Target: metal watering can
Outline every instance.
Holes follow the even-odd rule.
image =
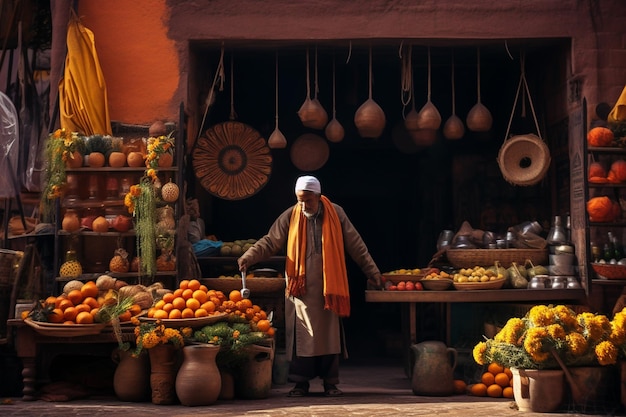
[[[421,343],[410,345],[415,359],[412,376],[412,390],[415,395],[436,396],[447,396],[454,394],[454,378],[453,374],[457,361],[457,351],[453,348],[447,347],[443,342],[435,341],[426,341]]]

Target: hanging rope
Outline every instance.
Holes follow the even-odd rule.
[[[542,140],[542,136],[539,127],[538,122],[529,89],[525,74],[525,56],[522,52],[520,59],[520,81],[519,81],[514,101],[514,103],[510,118],[508,123],[507,130],[505,136],[505,140],[508,139],[510,129],[517,104],[518,98],[523,84],[525,93],[528,97],[528,102],[530,106],[538,137]]]
[[[205,102],[205,109],[202,120],[199,126],[198,135],[197,133],[196,141],[200,138],[202,134],[203,128],[209,109],[212,105],[214,100],[214,93],[216,85],[220,82],[220,91],[224,90],[223,89],[224,75],[224,44],[222,43],[219,62],[218,63],[212,84]]]
[[[401,62],[401,100],[403,107],[403,116],[405,109],[414,97],[412,91],[412,47],[408,45],[406,53],[400,52]]]
[[[235,120],[237,117],[234,107],[234,52],[231,56],[230,77],[230,84],[231,88],[230,95],[230,120]]]
[[[452,97],[452,115],[456,115],[455,108],[455,67],[454,50],[452,50],[451,59],[451,66],[452,64],[451,73],[451,77]]]
[[[276,52],[275,61],[275,98],[276,96],[275,103],[275,128],[278,129],[278,118],[279,120],[278,111],[278,100],[279,100],[278,96],[279,92],[278,85],[278,52]]]

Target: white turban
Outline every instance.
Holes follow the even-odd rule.
[[[321,195],[321,185],[318,179],[312,176],[302,176],[297,179],[295,187],[295,192],[302,191],[310,191]]]

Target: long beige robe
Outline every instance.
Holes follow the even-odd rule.
[[[297,356],[308,357],[330,354],[347,353],[342,343],[342,330],[339,316],[324,308],[321,241],[322,218],[323,212],[315,219],[307,219],[306,294],[301,297],[285,296],[286,353],[290,361],[295,343]],[[293,207],[289,207],[278,217],[266,235],[242,255],[248,266],[261,262],[285,248],[288,235],[290,219]],[[333,203],[342,226],[345,250],[360,268],[368,279],[380,273],[363,240],[341,207]]]

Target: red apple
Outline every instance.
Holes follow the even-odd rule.
[[[423,290],[423,286],[422,283],[418,282],[415,282],[415,288],[413,288],[417,291],[421,291]]]
[[[411,291],[415,290],[415,283],[411,281],[407,281],[405,287],[405,288],[407,291]]]
[[[132,218],[128,216],[122,215],[120,214],[115,217],[112,223],[112,228],[119,232],[126,232],[132,228]]]

